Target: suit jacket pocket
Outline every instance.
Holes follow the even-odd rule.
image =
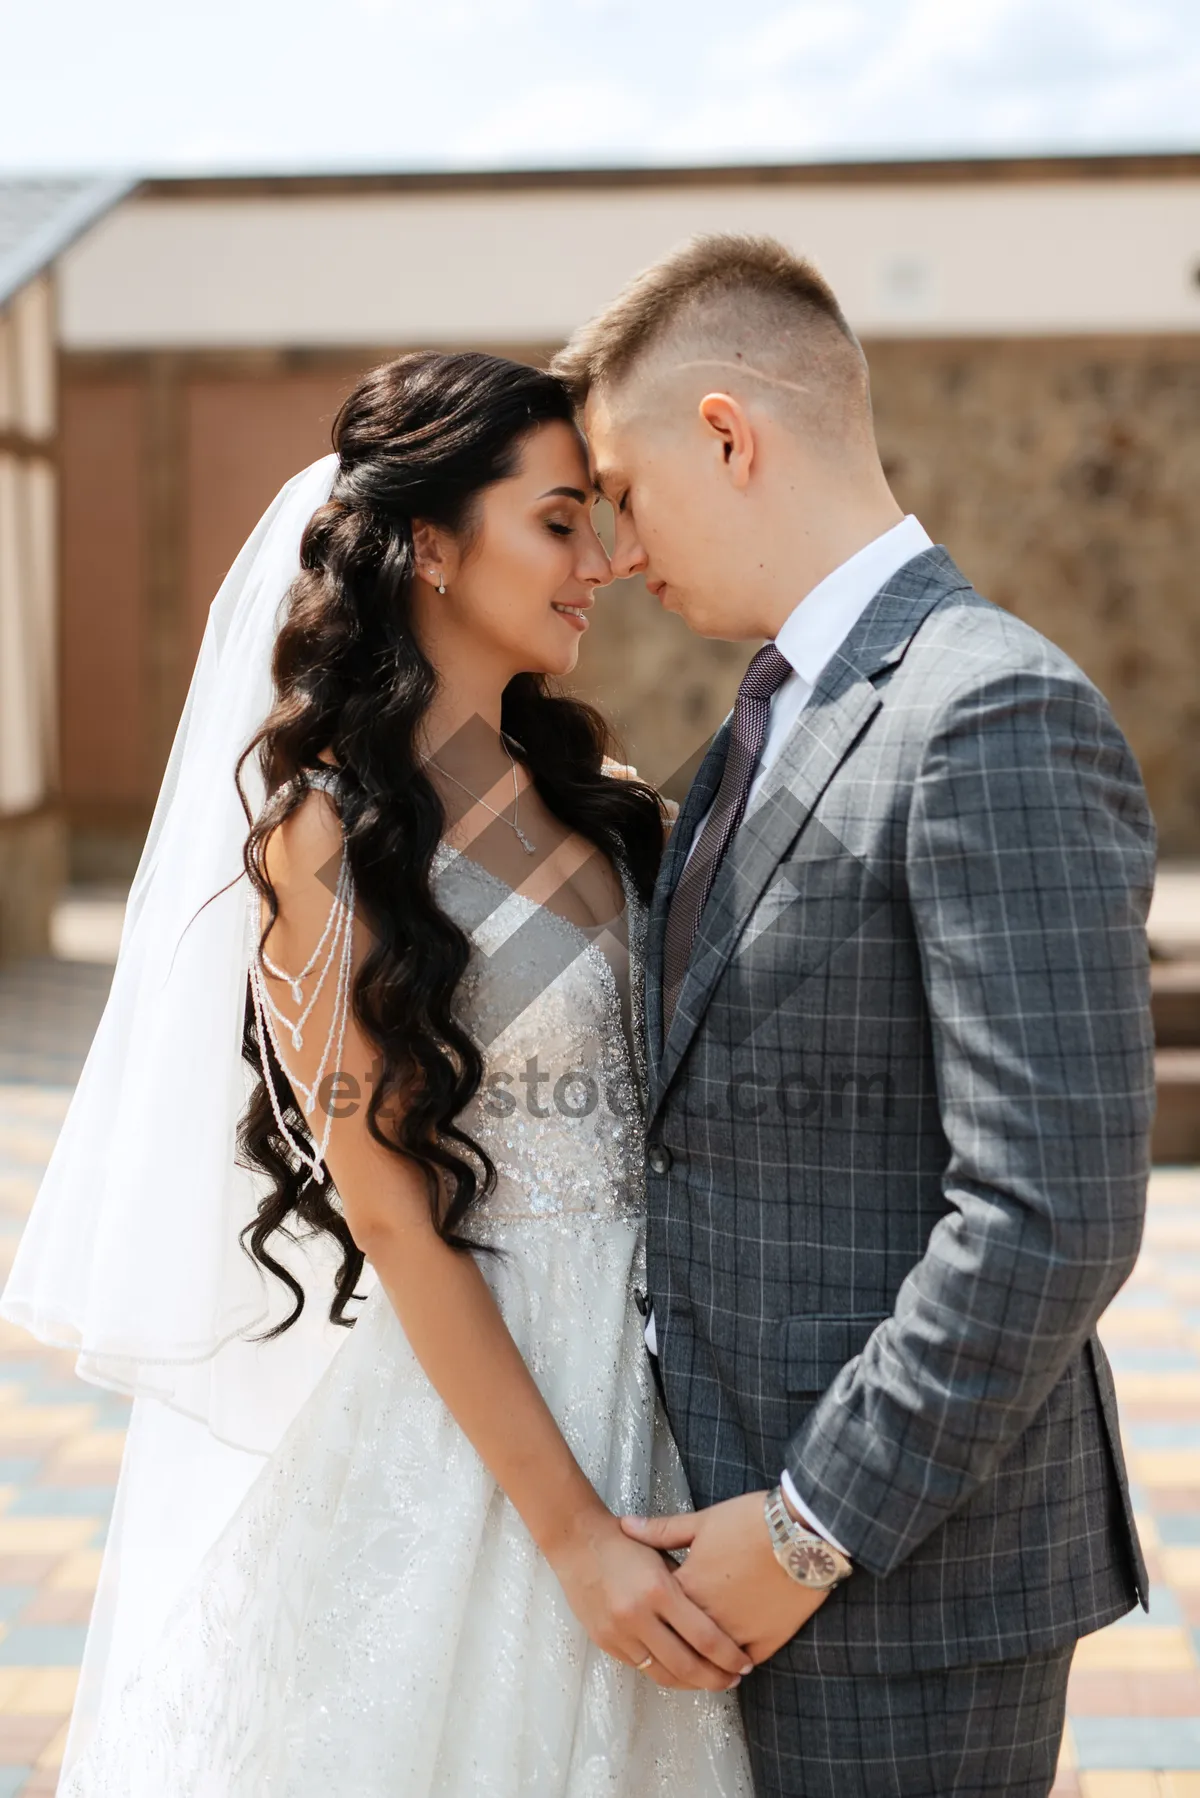
[[[782,1356],[786,1391],[790,1393],[823,1393],[843,1365],[859,1354],[874,1331],[892,1313],[873,1312],[836,1315],[804,1315],[785,1318],[782,1327]]]
[[[824,964],[841,944],[855,936],[874,912],[892,898],[888,885],[869,864],[846,848],[820,820],[809,818],[790,853],[777,865],[744,925],[735,948],[735,960],[785,966],[794,979],[806,978]]]

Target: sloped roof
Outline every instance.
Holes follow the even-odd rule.
[[[129,177],[45,177],[0,178],[0,306],[58,256],[77,236],[100,217],[136,184]]]

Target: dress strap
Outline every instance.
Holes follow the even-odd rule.
[[[307,767],[298,772],[296,779],[306,781],[309,785],[318,787],[336,796],[339,785],[339,770],[328,764],[323,763],[315,767]]]
[[[300,767],[279,790],[283,792],[290,787],[300,799],[311,788],[326,792],[332,800],[340,819],[342,811],[339,770],[328,764]]]

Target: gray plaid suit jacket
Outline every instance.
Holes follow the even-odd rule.
[[[773,1483],[783,1466],[859,1569],[763,1671],[900,1672],[1015,1657],[1061,1645],[1121,1615],[1148,1592],[1123,1466],[1111,1374],[1094,1326],[1134,1264],[1143,1225],[1154,1080],[1145,920],[1154,871],[1154,832],[1137,765],[1102,696],[1063,652],[976,593],[940,546],[910,560],[875,598],[821,679],[728,850],[708,899],[666,1043],[662,1041],[661,964],[665,911],[694,830],[719,784],[730,720],[716,734],[671,835],[647,928],[646,1000],[649,1055],[647,1272],[667,1407],[698,1507]]]

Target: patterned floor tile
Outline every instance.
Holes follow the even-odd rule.
[[[1200,1717],[1161,1716],[1152,1718],[1075,1716],[1071,1721],[1079,1769],[1122,1769],[1139,1770],[1151,1767],[1200,1771]]]
[[[84,1628],[77,1624],[59,1623],[33,1623],[24,1618],[16,1627],[12,1627],[0,1642],[0,1664],[28,1667],[54,1667],[78,1665],[82,1655]]]
[[[1164,1791],[1156,1772],[1125,1772],[1082,1773],[1078,1777],[1077,1787],[1081,1798],[1164,1798]],[[1055,1786],[1055,1798],[1059,1792]]]
[[[1149,1626],[1126,1630],[1117,1625],[1083,1639],[1076,1648],[1073,1666],[1085,1671],[1112,1671],[1169,1672],[1190,1671],[1197,1665],[1191,1633],[1186,1629]]]
[[[1075,1717],[1200,1717],[1200,1665],[1188,1670],[1167,1671],[1155,1670],[1088,1671],[1082,1664],[1073,1667],[1069,1695],[1069,1713]]]

